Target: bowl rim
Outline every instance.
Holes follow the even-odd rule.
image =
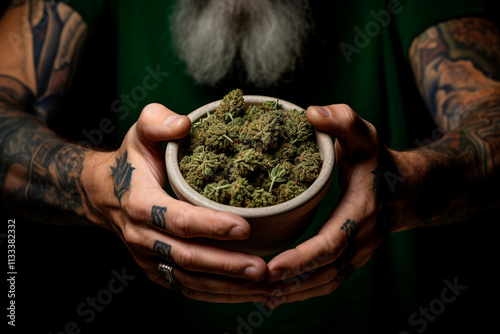
[[[324,187],[328,185],[333,173],[335,162],[335,155],[333,141],[330,135],[314,128],[317,143],[321,148],[323,163],[319,176],[304,192],[292,199],[282,203],[266,207],[248,208],[227,205],[216,202],[205,197],[190,186],[184,178],[180,170],[178,161],[179,147],[182,139],[168,142],[165,154],[165,160],[168,178],[171,185],[175,182],[175,188],[194,205],[210,208],[219,211],[231,212],[245,218],[261,218],[283,214],[299,207],[313,199]],[[266,101],[278,100],[280,107],[285,110],[297,109],[298,110],[306,110],[296,105],[281,99],[260,95],[243,95],[246,104],[260,104]],[[220,104],[222,99],[204,105],[198,108],[187,115],[192,123],[209,112],[215,110]],[[332,166],[326,169],[325,166]]]

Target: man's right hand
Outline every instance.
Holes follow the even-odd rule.
[[[95,214],[93,220],[99,225],[114,231],[128,247],[138,264],[143,268],[150,279],[169,288],[176,288],[159,277],[158,266],[160,261],[174,267],[173,274],[183,294],[190,298],[214,302],[232,302],[265,301],[270,289],[258,283],[267,277],[267,264],[259,257],[196,243],[192,238],[199,237],[226,240],[247,238],[250,233],[250,226],[242,217],[225,212],[218,212],[174,199],[163,190],[166,177],[162,142],[181,138],[189,134],[190,122],[186,116],[180,116],[160,104],[150,104],[144,108],[138,121],[131,127],[119,149],[113,152],[94,152],[87,155],[82,175],[82,181]]]

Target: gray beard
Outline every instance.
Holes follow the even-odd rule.
[[[171,31],[175,48],[180,59],[185,63],[187,72],[197,83],[211,86],[215,85],[236,72],[240,81],[261,88],[273,86],[286,74],[293,72],[302,58],[304,45],[313,27],[308,0],[179,0],[171,18]]]

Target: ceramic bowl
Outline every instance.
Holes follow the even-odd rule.
[[[318,177],[303,193],[290,200],[276,205],[259,208],[247,208],[224,205],[208,199],[192,188],[184,179],[179,168],[179,162],[182,158],[180,149],[182,141],[172,141],[167,144],[165,157],[167,173],[170,184],[174,192],[179,199],[195,205],[209,208],[219,211],[231,212],[245,218],[251,226],[251,236],[245,240],[236,240],[226,241],[208,239],[198,240],[220,247],[235,251],[240,251],[261,256],[266,256],[280,252],[291,246],[304,232],[313,220],[318,205],[330,185],[335,159],[333,142],[330,135],[315,130],[315,135],[318,148],[323,161],[322,168]],[[219,100],[200,107],[188,115],[192,123],[216,109],[222,100]],[[259,105],[263,102],[277,100],[276,98],[262,96],[244,95],[246,105]],[[285,111],[293,109],[304,110],[298,106],[283,100],[279,99],[280,107]]]

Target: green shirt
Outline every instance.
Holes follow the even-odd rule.
[[[286,83],[261,91],[236,82],[216,88],[199,87],[185,74],[183,65],[176,56],[169,37],[168,18],[174,1],[158,0],[125,1],[69,0],[68,4],[80,13],[90,28],[89,44],[76,85],[66,103],[79,99],[81,104],[70,104],[73,112],[68,115],[66,108],[59,109],[66,114],[55,115],[51,124],[61,133],[98,146],[115,146],[138,117],[143,107],[150,102],[161,103],[179,114],[186,114],[202,105],[221,98],[230,89],[241,87],[245,94],[261,94],[289,101],[301,106],[347,103],[361,116],[376,126],[384,143],[393,148],[403,149],[432,138],[434,125],[416,89],[407,56],[412,39],[432,25],[461,15],[486,14],[486,9],[480,2],[463,0],[429,1],[368,0],[360,1],[312,1],[317,34],[308,47],[303,66]],[[383,314],[388,319],[396,319],[393,330],[412,328],[406,320],[415,309],[418,298],[416,235],[411,231],[392,235],[383,243],[374,259],[357,271],[333,294],[281,306],[274,312],[254,303],[232,305],[197,302],[172,293],[146,280],[144,285],[168,315],[159,323],[168,323],[169,316],[185,324],[187,328],[200,333],[316,333],[327,327],[336,333],[368,333]],[[301,240],[305,240],[316,233],[334,207],[340,193],[335,180],[321,204],[314,222]],[[74,116],[82,118],[77,128],[69,127],[67,120]]]

